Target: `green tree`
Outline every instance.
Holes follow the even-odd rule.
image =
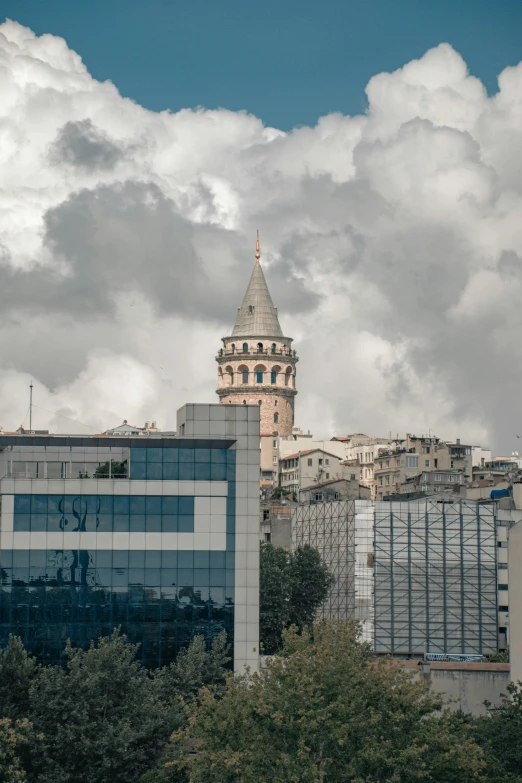
[[[488,783],[522,783],[522,682],[517,685],[511,683],[507,686],[508,694],[504,696],[501,705],[497,708],[493,708],[488,704],[488,714],[474,720],[474,733],[476,740],[483,749],[487,765],[487,777]]]
[[[31,686],[38,677],[40,668],[34,659],[28,655],[20,638],[10,635],[8,644],[5,650],[0,651],[0,718],[20,719],[27,717],[29,711]]]
[[[13,722],[8,718],[4,718],[0,720],[0,783],[26,783],[27,777],[21,760],[19,756],[20,750],[27,744],[32,728],[29,722],[25,719]]]
[[[112,478],[120,478],[127,477],[127,462],[119,462],[114,460],[110,460],[98,466],[95,471],[93,478],[109,478],[109,473]]]
[[[315,625],[313,635],[306,630],[299,634],[295,628],[284,631],[284,651],[259,673],[230,679],[222,696],[207,688],[202,690],[198,701],[188,708],[189,726],[173,736],[171,749],[152,783],[173,783],[185,779],[192,783],[369,783],[485,783],[483,754],[470,735],[470,728],[442,709],[442,697],[430,694],[428,686],[389,660],[373,660],[367,647],[357,641],[357,626],[352,623],[323,623]]]
[[[67,667],[43,666],[37,681],[31,686],[29,715],[35,729],[43,735],[42,743],[32,753],[28,773],[29,780],[38,783],[125,783],[137,780],[146,769],[152,766],[168,736],[182,721],[181,708],[178,708],[178,720],[174,722],[172,709],[164,709],[148,672],[135,658],[136,646],[129,644],[124,636],[116,630],[111,637],[101,639],[87,650],[67,648]]]
[[[269,544],[262,544],[260,555],[260,639],[264,654],[274,654],[281,648],[283,627],[294,624],[301,628],[313,622],[318,608],[323,603],[334,580],[323,563],[317,550],[307,546],[290,553],[283,549]]]

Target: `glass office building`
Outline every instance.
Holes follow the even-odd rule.
[[[1,501],[0,551],[0,646],[6,645],[10,632],[21,636],[28,651],[44,662],[60,662],[67,638],[75,645],[87,646],[90,641],[120,626],[132,642],[139,642],[141,660],[150,668],[168,664],[196,633],[210,641],[224,630],[233,644],[235,666],[257,667],[259,600],[259,410],[257,406],[187,405],[178,412],[178,434],[174,436],[96,437],[0,435]]]

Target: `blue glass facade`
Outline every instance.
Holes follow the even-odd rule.
[[[7,533],[6,493],[2,513],[2,546],[0,550],[0,647],[6,646],[10,632],[20,636],[29,652],[46,662],[62,662],[66,640],[84,646],[119,625],[130,641],[140,643],[139,658],[150,668],[170,663],[195,634],[202,634],[209,642],[224,630],[234,642],[236,496],[236,450],[214,446],[211,441],[196,442],[189,448],[172,439],[157,439],[149,445],[123,449],[121,461],[128,463],[129,489],[135,481],[147,484],[147,494],[121,494],[122,482],[117,479],[97,479],[98,491],[69,492],[67,479],[62,482],[62,493],[14,491],[11,533]],[[195,494],[177,494],[173,485],[164,482],[194,481]],[[211,492],[212,482],[221,482],[223,511],[214,512],[215,493]],[[46,544],[61,534],[64,544],[57,549]],[[208,548],[196,547],[197,535],[207,536]],[[210,513],[198,515],[198,503],[206,503]],[[218,544],[212,537],[217,526],[223,525]],[[82,535],[98,543],[82,548]],[[12,548],[4,547],[5,535],[13,536]],[[151,533],[155,544],[153,548],[143,543]],[[22,535],[28,543],[24,548],[15,545]],[[124,545],[115,542],[120,533],[126,536]],[[107,548],[106,541],[114,536],[113,548]],[[69,544],[72,533],[78,548]],[[187,548],[186,541],[195,543]]]

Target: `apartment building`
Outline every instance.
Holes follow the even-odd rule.
[[[359,469],[349,469],[342,465],[341,461],[337,455],[323,449],[316,448],[290,454],[280,459],[279,468],[279,486],[289,491],[298,492],[300,488],[335,478],[351,477],[358,478]]]

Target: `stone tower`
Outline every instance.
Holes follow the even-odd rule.
[[[273,304],[260,263],[259,237],[257,236],[254,268],[242,304],[239,309],[231,336],[222,338],[223,346],[216,358],[218,365],[218,395],[222,404],[256,404],[260,405],[261,435],[279,434],[283,436],[291,435],[294,421],[294,400],[297,393],[295,382],[297,357],[295,350],[291,349],[292,338],[284,337],[279,323],[277,310]]]

